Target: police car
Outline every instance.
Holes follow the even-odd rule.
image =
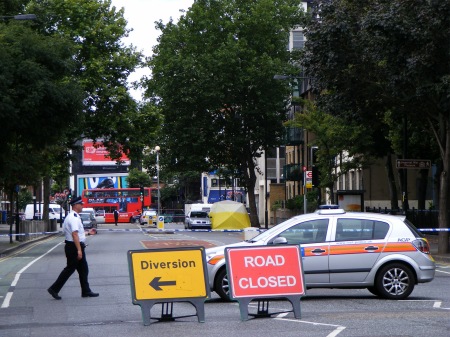
[[[417,229],[403,216],[356,212],[346,212],[341,209],[324,209],[311,213],[294,217],[258,235],[250,240],[229,245],[206,249],[207,268],[210,288],[225,300],[229,300],[229,285],[224,256],[224,247],[239,247],[292,244],[300,245],[305,282],[306,288],[366,288],[373,294],[386,299],[405,299],[411,294],[416,284],[433,281],[435,271],[435,262],[430,253],[429,243]]]

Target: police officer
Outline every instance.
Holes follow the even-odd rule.
[[[117,209],[114,209],[113,214],[114,216],[115,226],[118,226],[118,223],[119,213]]]
[[[82,210],[83,204],[81,197],[78,197],[71,200],[72,212],[65,218],[63,228],[65,235],[65,253],[67,260],[67,265],[62,271],[57,279],[48,289],[49,294],[56,300],[60,300],[62,298],[58,294],[66,282],[75,271],[76,270],[79,275],[79,279],[81,287],[81,297],[98,297],[99,293],[94,293],[90,288],[88,281],[88,276],[89,270],[85,252],[85,231],[79,214]]]

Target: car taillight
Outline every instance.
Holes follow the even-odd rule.
[[[416,249],[425,254],[430,254],[430,248],[429,244],[426,240],[422,239],[417,239],[412,242],[412,243]]]

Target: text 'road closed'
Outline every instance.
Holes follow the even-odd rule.
[[[266,247],[239,247],[227,248],[226,253],[227,265],[231,289],[231,294],[233,298],[245,297],[303,295],[304,293],[304,287],[300,256],[300,248],[297,246],[284,246]]]

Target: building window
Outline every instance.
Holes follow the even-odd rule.
[[[305,40],[304,39],[304,35],[302,31],[293,31],[293,49],[303,49]]]

